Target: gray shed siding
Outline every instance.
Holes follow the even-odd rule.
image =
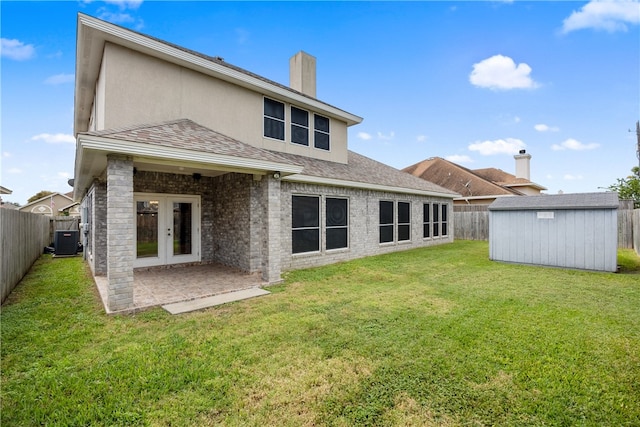
[[[489,218],[490,233],[489,240],[490,259],[499,261],[580,269],[615,272],[617,268],[617,209],[606,203],[601,208],[581,206],[574,208],[551,203],[535,208],[535,204],[520,207],[503,205],[491,206]]]

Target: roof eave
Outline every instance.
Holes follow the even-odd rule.
[[[361,123],[363,118],[304,95],[215,62],[210,61],[204,58],[118,26],[83,14],[78,14],[77,28],[75,106],[74,130],[76,134],[87,131],[94,91],[99,72],[104,45],[107,41],[204,73],[249,89],[280,98],[310,108],[346,122],[350,126]]]

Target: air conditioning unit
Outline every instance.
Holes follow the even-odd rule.
[[[69,231],[56,230],[54,237],[54,241],[55,255],[76,255],[78,247],[79,238],[79,234],[77,230],[67,230]]]

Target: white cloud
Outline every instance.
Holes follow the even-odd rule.
[[[565,174],[563,177],[563,179],[568,180],[582,180],[584,176],[580,175]]]
[[[545,124],[536,124],[534,127],[535,130],[539,132],[555,132],[559,131],[559,128],[554,126],[549,126]]]
[[[73,135],[60,133],[54,134],[43,133],[33,136],[30,141],[42,141],[49,144],[75,144],[75,139]]]
[[[392,131],[387,135],[386,135],[381,132],[377,132],[377,135],[378,139],[387,141],[390,140],[394,139],[395,135],[395,133],[396,132]]]
[[[357,137],[358,138],[364,140],[368,140],[372,139],[372,138],[371,134],[364,132],[358,132]]]
[[[494,90],[527,89],[531,89],[539,86],[530,76],[532,69],[528,64],[524,63],[516,64],[512,58],[501,55],[495,55],[473,65],[473,70],[469,76],[469,80],[473,85]]]
[[[35,50],[34,46],[30,44],[26,44],[16,39],[12,39],[0,38],[0,56],[19,61],[26,60],[30,59],[35,56]]]
[[[427,140],[427,136],[425,135],[419,135],[416,137],[416,141],[419,142],[425,142]]]
[[[143,0],[105,0],[105,3],[116,5],[122,10],[127,9],[138,9],[139,7],[143,2]]]
[[[22,172],[22,170],[14,167],[7,170],[7,173],[12,174],[21,174]]]
[[[477,141],[469,145],[468,148],[471,151],[476,151],[483,155],[506,154],[517,154],[522,149],[526,148],[526,144],[521,140],[514,138],[508,138],[504,139],[500,139],[492,141]]]
[[[465,155],[451,155],[444,158],[447,160],[456,163],[464,164],[467,163],[473,163],[473,161],[469,156]]]
[[[2,158],[6,158],[11,157],[11,153],[6,151],[4,152],[2,152]]]
[[[75,74],[56,74],[58,75],[53,75],[47,78],[44,82],[47,84],[55,85],[74,82],[75,78]]]
[[[627,1],[621,1],[605,0],[603,1],[592,1],[583,6],[579,11],[575,11],[567,18],[563,22],[562,32],[566,34],[572,31],[589,28],[611,32],[622,31],[627,31],[627,24],[634,25],[640,24],[640,4],[637,0]]]
[[[236,27],[235,32],[237,39],[238,44],[242,45],[248,42],[250,38],[251,33],[247,30],[243,28],[237,28]]]
[[[67,172],[58,172],[57,175],[58,177],[63,178],[70,178],[71,176],[71,174]]]
[[[570,150],[579,151],[592,150],[598,148],[601,144],[594,143],[584,144],[574,139],[571,138],[566,140],[560,144],[553,144],[551,148],[555,151]]]

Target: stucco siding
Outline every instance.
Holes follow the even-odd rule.
[[[285,142],[263,137],[263,94],[206,75],[117,45],[106,43],[100,81],[104,80],[104,95],[99,94],[100,100],[97,111],[97,117],[104,109],[104,120],[96,119],[96,130],[110,129],[141,124],[150,124],[185,118],[256,147],[343,163],[347,163],[347,124],[331,117],[330,126],[331,149],[327,151],[313,148],[313,142],[307,147],[290,143],[290,104],[285,104]],[[309,112],[311,122],[314,112],[298,105]],[[314,135],[310,130],[310,142]]]

